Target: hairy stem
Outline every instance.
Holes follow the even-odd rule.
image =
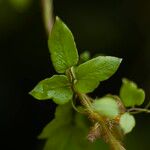
[[[93,99],[88,96],[85,94],[84,94],[77,92],[75,88],[74,87],[74,82],[76,79],[76,78],[74,74],[74,70],[75,69],[71,68],[66,71],[66,75],[67,75],[69,79],[72,84],[72,87],[71,87],[74,92],[74,93],[79,99],[82,105],[85,107],[86,115],[88,115],[89,118],[96,123],[98,122],[102,128],[104,136],[104,138],[102,138],[106,141],[105,142],[109,144],[112,150],[125,150],[125,148],[121,145],[120,141],[118,141],[112,133],[107,124],[106,118],[105,118],[98,113],[94,111],[92,107],[92,103]]]
[[[105,135],[105,139],[104,139],[110,146],[112,150],[125,150],[125,149],[121,144],[114,136],[111,132],[109,128],[106,123],[106,120],[99,114],[93,111],[91,102],[91,98],[89,98],[86,94],[82,94],[78,93],[77,94],[79,97],[81,102],[86,109],[87,111],[88,116],[94,120],[95,122],[99,122],[99,123],[103,130],[103,132]]]

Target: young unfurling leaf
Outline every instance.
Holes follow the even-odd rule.
[[[88,51],[84,51],[84,52],[80,54],[80,57],[79,64],[81,64],[89,60],[91,56],[90,57],[90,52]]]
[[[57,17],[56,18],[55,24],[54,24],[48,41],[49,49],[51,56],[52,62],[55,69],[58,73],[63,73],[69,68],[77,64],[78,60],[78,54],[74,40],[73,36],[71,32],[67,26]]]
[[[93,102],[92,106],[94,111],[96,111],[102,115],[103,115],[109,118],[113,119],[119,114],[119,110],[117,102],[112,98],[110,97],[102,97],[104,98],[97,99]]]
[[[143,104],[145,97],[145,93],[143,89],[137,87],[137,85],[133,82],[126,79],[123,79],[122,81],[123,83],[120,90],[120,97],[126,107],[132,107],[136,105],[140,105]]]
[[[87,93],[91,92],[99,85],[100,81],[102,81],[106,80],[112,76],[117,70],[121,62],[121,59],[116,57],[106,56],[101,56],[94,58],[78,66],[75,71],[76,77],[77,81],[76,79],[75,86],[76,90],[82,93]]]
[[[66,76],[64,75],[55,75],[50,78],[45,79],[38,83],[35,87],[30,93],[32,96],[39,100],[42,100],[53,99],[54,102],[58,104],[62,104],[66,103],[73,98],[72,97],[73,94],[69,84],[69,82]]]

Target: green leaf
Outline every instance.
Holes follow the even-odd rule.
[[[57,17],[56,16],[56,20],[54,25],[53,26],[51,33],[49,37],[48,43],[51,56],[51,59],[56,71],[59,73],[63,73],[69,68],[77,64],[78,60],[78,54],[74,40],[73,36],[71,32],[67,26]]]
[[[119,110],[117,102],[113,98],[109,97],[102,97],[104,98],[96,99],[92,104],[92,106],[93,110],[101,114],[102,115],[103,115],[110,118],[110,119],[114,119],[118,114],[119,116]]]
[[[71,101],[73,93],[70,87],[69,82],[66,76],[64,75],[55,75],[50,78],[45,79],[38,83],[35,87],[30,93],[33,97],[39,100],[42,100],[53,99],[54,102],[58,104],[62,104],[67,103],[70,99]]]
[[[145,99],[145,93],[143,89],[138,88],[136,84],[133,82],[126,79],[123,79],[122,81],[123,83],[120,90],[120,97],[126,107],[132,107],[136,105],[140,105],[143,104],[143,103]]]
[[[121,62],[121,59],[119,58],[107,56],[101,56],[94,58],[82,64],[77,67],[75,72],[77,81],[76,79],[75,86],[76,90],[80,92],[81,93],[87,93],[91,92],[99,85],[100,81],[102,81],[106,80],[112,76],[115,73],[119,66]]]
[[[45,142],[44,150],[88,150],[99,150],[99,147],[103,148],[103,150],[107,150],[107,146],[103,143],[101,141],[97,141],[94,143],[89,143],[86,138],[88,131],[88,126],[87,126],[85,117],[79,114],[74,112],[70,103],[66,103],[68,104],[58,106],[56,110],[55,117],[43,130],[39,137],[41,139],[46,139],[46,144]]]
[[[124,134],[126,134],[130,132],[131,132],[135,125],[135,121],[134,116],[129,114],[130,113],[123,113],[125,114],[121,115],[119,124],[122,129],[124,132]]]

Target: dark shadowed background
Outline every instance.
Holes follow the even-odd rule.
[[[7,150],[13,149],[18,150],[41,150],[41,142],[37,141],[37,136],[45,125],[53,118],[55,107],[56,105],[51,101],[38,101],[32,98],[28,93],[36,84],[39,81],[50,76],[55,72],[49,57],[49,54],[47,44],[47,38],[43,23],[40,0],[0,0],[0,138],[0,149]],[[134,81],[146,91],[146,101],[150,100],[150,1],[146,0],[83,0],[54,0],[54,12],[64,20],[74,34],[78,49],[80,53],[86,50],[89,50],[93,56],[98,53],[103,54],[117,56],[123,58],[123,62],[118,71],[111,79],[102,83],[92,96],[101,96],[108,93],[118,94],[122,77],[126,77]],[[124,139],[127,146],[127,150],[148,150],[150,147],[149,137],[150,139],[150,115],[146,114],[136,115],[137,124],[132,133],[131,133]]]

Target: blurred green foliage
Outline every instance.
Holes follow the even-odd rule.
[[[43,131],[39,136],[40,139],[46,139],[46,143],[44,149],[45,150],[85,150],[83,149],[90,150],[99,150],[99,148],[105,150],[109,149],[107,148],[109,147],[100,140],[95,141],[97,142],[91,143],[86,139],[90,125],[88,121],[84,116],[80,114],[75,112],[72,108],[71,104],[69,103],[68,103],[64,105],[59,105],[56,110],[55,117],[43,130]]]
[[[15,10],[21,12],[27,10],[31,4],[32,2],[32,0],[9,0],[10,3],[14,9],[17,9]]]

